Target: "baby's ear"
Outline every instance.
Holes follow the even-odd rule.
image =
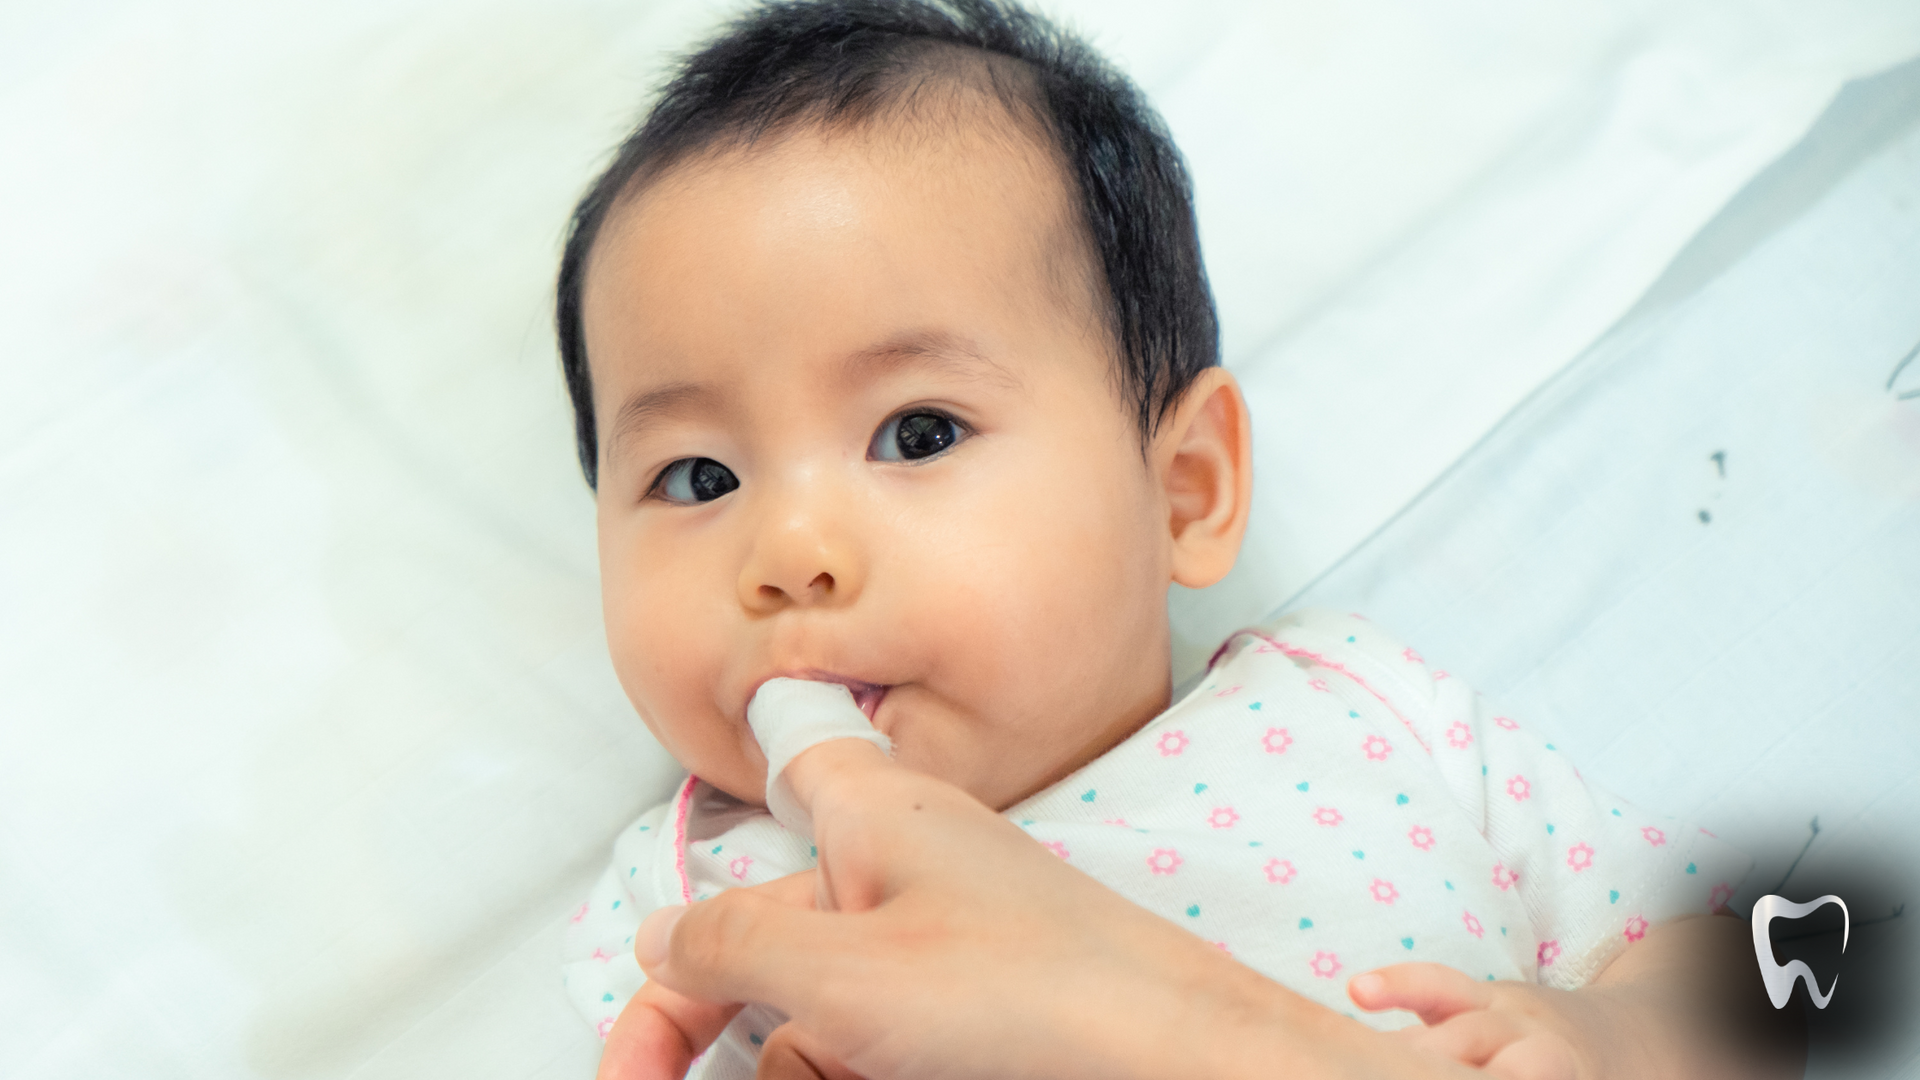
[[[1153,462],[1166,496],[1171,536],[1171,568],[1173,581],[1192,588],[1206,587],[1222,579],[1234,564],[1244,536],[1250,507],[1252,478],[1250,423],[1244,399],[1234,377],[1222,367],[1207,368],[1190,386],[1154,442]]]

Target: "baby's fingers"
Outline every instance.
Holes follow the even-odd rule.
[[[596,1080],[680,1080],[694,1059],[710,1045],[743,1006],[736,1004],[719,1004],[686,997],[650,980],[633,996],[609,1030]]]
[[[1576,1080],[1578,1070],[1572,1048],[1562,1039],[1543,1032],[1536,1032],[1528,1036],[1509,1043],[1497,1051],[1486,1063],[1485,1072],[1499,1080]]]
[[[1383,968],[1357,976],[1348,983],[1349,997],[1363,1009],[1371,1012],[1397,1008],[1414,1012],[1429,1027],[1464,1011],[1485,1009],[1493,1002],[1492,988],[1448,966],[1431,963],[1404,963]]]
[[[776,1028],[768,1038],[761,1054],[755,1080],[861,1080],[857,1075],[849,1070],[815,1041],[790,1022]]]
[[[1402,1033],[1417,1047],[1476,1068],[1484,1066],[1508,1049],[1521,1042],[1527,1034],[1511,1017],[1503,1013],[1482,1010],[1461,1013],[1439,1024],[1419,1029],[1408,1029]]]

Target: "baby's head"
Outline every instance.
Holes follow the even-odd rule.
[[[1177,152],[1139,93],[1083,46],[1019,11],[985,1],[842,0],[759,7],[690,59],[577,210],[559,281],[559,332],[583,467],[596,490],[605,615],[615,668],[634,705],[669,752],[703,778],[742,799],[759,800],[765,767],[744,715],[763,681],[784,674],[846,683],[905,764],[956,782],[992,806],[1007,806],[1099,755],[1166,706],[1170,687],[1167,587],[1210,585],[1230,569],[1244,530],[1250,481],[1247,421],[1237,386],[1218,365],[1215,317],[1199,254],[1188,181]]]

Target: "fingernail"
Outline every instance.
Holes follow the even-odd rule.
[[[688,908],[684,905],[674,905],[655,910],[642,922],[635,936],[635,957],[644,970],[655,967],[666,959],[673,929]]]
[[[1369,973],[1355,977],[1350,984],[1350,993],[1371,997],[1376,996],[1384,992],[1386,988],[1384,979],[1376,974]]]

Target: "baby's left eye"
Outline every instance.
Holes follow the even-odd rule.
[[[929,458],[944,452],[966,437],[967,433],[958,421],[942,413],[927,411],[916,411],[902,414],[887,421],[876,431],[869,453],[873,459],[887,461],[911,461]]]

